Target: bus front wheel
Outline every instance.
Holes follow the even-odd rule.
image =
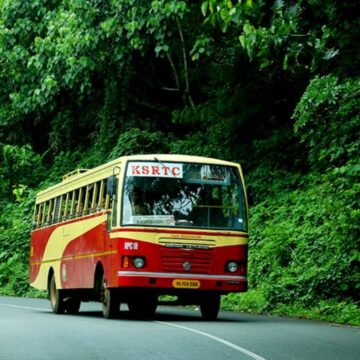
[[[101,293],[102,310],[104,318],[108,319],[112,319],[116,318],[119,312],[120,303],[118,295],[114,290],[106,287],[106,282],[104,278],[103,277]]]
[[[53,274],[50,281],[49,292],[49,297],[51,304],[52,311],[56,314],[63,314],[65,311],[65,305],[63,293],[61,290],[57,289],[55,278],[55,275]]]

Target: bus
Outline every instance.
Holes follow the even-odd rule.
[[[114,318],[118,316],[121,304],[127,304],[130,312],[136,317],[153,317],[159,304],[199,306],[203,319],[212,320],[218,317],[221,295],[247,291],[248,213],[243,174],[239,164],[211,158],[169,154],[124,156],[90,170],[78,169],[64,176],[61,182],[38,193],[36,197],[30,248],[30,285],[36,289],[47,290],[52,310],[55,314],[77,314],[82,301],[99,301],[102,305],[102,313],[105,318]]]

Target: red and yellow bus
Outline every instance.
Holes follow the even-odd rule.
[[[171,298],[174,305],[199,305],[203,318],[216,319],[219,309],[221,295],[233,292],[243,292],[247,290],[248,214],[242,171],[239,164],[209,158],[179,155],[138,155],[119,158],[90,170],[77,170],[63,177],[62,182],[37,194],[31,238],[30,271],[30,285],[38,289],[47,290],[53,313],[78,313],[82,301],[100,301],[105,319],[117,317],[121,303],[127,303],[130,312],[138,316],[153,316],[160,299]]]

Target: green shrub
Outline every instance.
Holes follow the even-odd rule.
[[[251,234],[250,243],[250,285],[255,286],[264,286],[266,299],[274,306],[279,303],[290,303],[301,300],[305,306],[312,305],[322,299],[336,299],[341,300],[347,297],[354,300],[358,298],[360,287],[358,267],[358,234],[360,221],[360,213],[355,206],[358,195],[358,187],[354,185],[347,188],[339,189],[333,176],[324,176],[317,181],[311,177],[307,178],[309,187],[279,194],[278,197],[260,203],[252,209],[250,221]]]

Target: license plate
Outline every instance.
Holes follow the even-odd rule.
[[[172,283],[173,287],[176,288],[189,288],[196,289],[200,287],[200,281],[196,280],[178,279],[174,279]]]

